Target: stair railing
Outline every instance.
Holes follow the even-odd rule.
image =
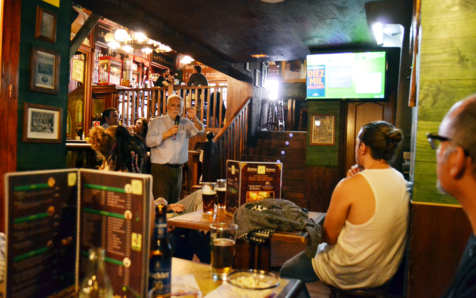
[[[142,117],[148,119],[151,117],[157,117],[166,114],[167,97],[173,93],[180,95],[184,99],[185,107],[194,107],[197,114],[207,128],[224,128],[225,110],[224,108],[227,95],[227,86],[168,86],[170,87],[136,88],[129,88],[118,91],[117,98],[117,107],[122,118],[123,125],[128,126],[133,125],[138,117]]]
[[[215,136],[213,140],[216,144],[216,154],[217,168],[218,178],[226,178],[226,160],[240,160],[241,156],[246,154],[245,150],[251,133],[251,104],[252,98],[248,97],[245,101],[235,113],[231,120],[227,122],[226,126],[220,130],[220,132]],[[204,171],[213,169],[207,169],[207,165],[204,163]]]

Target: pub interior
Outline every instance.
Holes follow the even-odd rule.
[[[98,169],[101,162],[89,143],[91,128],[102,125],[102,111],[109,108],[118,109],[120,125],[131,128],[139,117],[148,120],[166,114],[167,97],[175,93],[182,97],[186,108],[191,107],[205,127],[205,133],[190,139],[182,183],[180,200],[192,194],[204,183],[229,178],[227,161],[236,161],[237,166],[269,163],[280,168],[280,183],[272,197],[284,199],[309,212],[309,217],[322,224],[336,186],[355,162],[356,140],[362,125],[383,119],[403,131],[404,138],[391,165],[409,181],[410,213],[407,245],[391,297],[441,297],[452,280],[471,231],[469,222],[457,200],[437,191],[436,155],[428,145],[425,133],[436,131],[446,113],[454,103],[476,92],[475,44],[476,26],[476,3],[464,1],[395,0],[391,1],[343,0],[322,1],[290,0],[221,1],[87,0],[0,0],[2,78],[0,107],[0,171],[2,178],[8,173],[45,170],[73,171],[86,185],[102,177],[89,169]],[[277,272],[286,260],[305,249],[309,235],[276,233],[262,247],[237,241],[235,267],[260,269]],[[338,62],[325,78],[319,74],[322,55],[340,53],[361,55],[384,53],[384,70],[375,77],[361,77],[362,88],[351,94],[332,93],[334,89],[357,89],[347,84],[351,77]],[[212,281],[198,279],[197,275],[210,275],[209,268],[174,259],[173,270],[183,275],[193,273],[203,295],[217,288]],[[7,233],[9,223],[9,184],[0,183],[0,232]],[[283,279],[277,297],[296,297],[302,284],[297,280]],[[186,86],[197,64],[208,81],[208,86]],[[168,219],[176,229],[190,228],[190,222],[204,220],[191,212],[187,218]],[[321,283],[308,286],[312,297],[331,297],[328,288]],[[169,70],[173,80],[169,87],[156,85],[163,70]],[[135,176],[144,186],[144,198],[152,200],[148,192],[152,176]],[[112,185],[125,177],[118,174],[111,180]],[[147,212],[142,203],[136,212]],[[208,224],[195,229],[210,230]],[[326,85],[335,78],[332,88]]]

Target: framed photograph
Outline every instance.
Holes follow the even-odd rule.
[[[262,62],[261,75],[262,80],[261,85],[262,87],[266,87],[267,83],[268,73],[268,62]]]
[[[57,18],[56,14],[50,11],[44,9],[38,6],[37,7],[37,13],[35,33],[35,38],[48,42],[52,43],[56,43],[56,36]]]
[[[60,58],[60,54],[55,51],[39,47],[33,47],[32,51],[31,62],[31,72],[30,89],[34,91],[55,94],[59,94],[59,78]]]
[[[311,129],[310,145],[323,146],[335,146],[335,115],[329,114],[313,114],[312,116],[310,125]]]
[[[61,143],[62,141],[61,137],[62,121],[62,108],[28,103],[24,103],[23,122],[23,129],[22,142],[49,143]]]
[[[261,78],[260,75],[260,71],[257,69],[255,69],[254,82],[254,86],[259,87],[260,87]]]

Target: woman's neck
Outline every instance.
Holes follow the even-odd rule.
[[[387,162],[382,160],[380,161],[373,160],[364,165],[364,169],[386,169],[390,168],[390,167]]]

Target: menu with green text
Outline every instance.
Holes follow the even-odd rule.
[[[115,297],[146,297],[149,252],[151,193],[151,175],[146,175],[86,170],[69,169],[68,170],[22,172],[12,173],[5,175],[5,214],[7,247],[6,252],[6,297],[46,297],[64,297],[78,291],[88,263],[88,252],[91,247],[101,247],[105,249],[106,270],[113,286]]]

